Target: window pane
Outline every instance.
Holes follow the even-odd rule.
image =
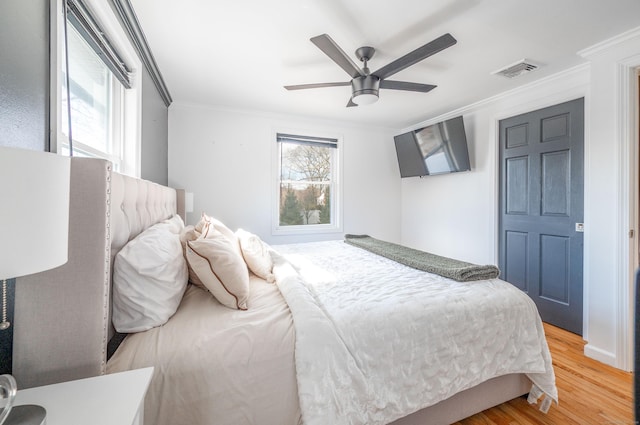
[[[301,226],[311,228],[320,225],[325,225],[316,229],[325,229],[335,224],[333,200],[335,179],[333,175],[335,156],[337,151],[336,146],[307,144],[279,139],[278,143],[280,159],[279,179],[279,216],[278,225],[282,228],[289,226]]]
[[[330,224],[331,218],[330,185],[320,184],[280,183],[280,226],[297,225]]]
[[[281,168],[280,172],[281,180],[296,181],[331,182],[331,158],[333,149],[324,147],[313,146],[290,143],[280,142],[281,148]]]
[[[73,27],[69,24],[68,28],[69,68],[73,139],[98,150],[110,154],[112,153],[111,145],[112,91],[113,78],[111,72]],[[64,112],[62,116],[62,128],[65,133],[68,128],[66,96],[66,76],[63,80],[62,107]]]

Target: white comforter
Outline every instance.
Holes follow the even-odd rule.
[[[495,377],[511,373],[525,373],[551,399],[558,400],[555,379],[541,321],[534,303],[517,288],[499,279],[462,283],[413,269],[339,241],[273,247],[284,256],[275,255],[274,272],[278,285],[292,312],[296,334],[295,357],[300,405],[305,425],[385,424]]]

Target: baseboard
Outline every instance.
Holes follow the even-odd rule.
[[[614,367],[618,367],[616,360],[617,360],[616,355],[612,353],[593,346],[590,344],[586,344],[584,348],[584,352],[585,356],[599,361],[603,363]]]

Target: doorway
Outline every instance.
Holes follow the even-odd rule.
[[[584,131],[584,98],[575,100],[501,120],[499,124],[500,185],[499,228],[499,263],[501,278],[513,284],[528,294],[536,304],[543,321],[581,335],[583,327],[583,287]]]

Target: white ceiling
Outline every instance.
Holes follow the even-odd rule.
[[[174,101],[301,115],[402,128],[583,63],[578,51],[640,25],[640,0],[415,0],[235,0],[131,0],[141,25]],[[426,94],[382,89],[378,103],[346,109],[351,87],[338,87],[288,91],[281,86],[292,84],[349,81],[350,77],[308,40],[325,32],[359,64],[353,53],[359,46],[372,45],[377,51],[369,66],[372,72],[448,31],[458,40],[457,44],[394,75],[392,79],[438,85],[436,89]],[[542,66],[538,70],[513,79],[495,76],[490,73],[524,58]]]

